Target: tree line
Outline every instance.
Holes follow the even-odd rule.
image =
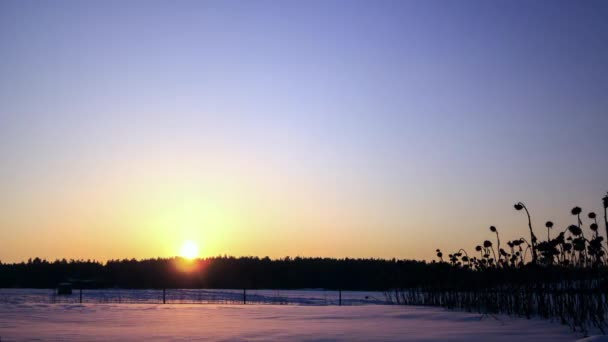
[[[383,291],[395,286],[413,286],[423,281],[432,279],[432,275],[441,269],[449,268],[448,264],[428,263],[423,261],[388,259],[366,259],[304,258],[300,257],[276,259],[253,257],[241,257],[220,256],[215,257],[187,260],[179,257],[138,260],[133,259],[111,260],[105,263],[87,260],[61,260],[49,261],[37,258],[20,263],[0,264],[0,287],[53,288],[62,282],[72,282],[84,287],[106,288],[110,287],[133,288],[219,288],[277,289],[316,288],[354,290],[374,290]]]

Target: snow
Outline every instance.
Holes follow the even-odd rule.
[[[582,336],[573,333],[566,327],[549,321],[486,317],[476,314],[451,312],[438,308],[388,305],[331,306],[279,305],[156,304],[87,304],[5,303],[0,305],[0,338],[1,342],[18,341],[164,341],[265,341],[269,340],[290,341],[515,341],[574,341]],[[605,341],[598,337],[581,341]]]
[[[387,305],[383,292],[342,291],[342,306],[338,306],[338,292],[325,290],[247,290],[247,305],[242,305],[242,290],[171,289],[166,291],[167,304],[162,304],[162,290],[99,289],[83,290],[83,304],[79,304],[78,289],[70,296],[57,296],[54,289],[0,289],[0,341],[223,341],[266,341],[270,340],[309,341],[504,341],[555,341],[608,342],[607,336],[594,336],[586,338],[557,323],[538,319],[530,320],[447,311],[441,308]]]

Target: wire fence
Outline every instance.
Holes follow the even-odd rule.
[[[85,303],[98,304],[108,303],[115,304],[125,303],[138,304],[256,304],[279,305],[382,305],[391,303],[382,292],[341,291],[320,289],[308,290],[271,290],[243,289],[239,290],[227,289],[106,289],[74,289],[71,294],[58,294],[57,289],[0,289],[0,304],[23,304],[34,303],[57,304],[74,304]]]

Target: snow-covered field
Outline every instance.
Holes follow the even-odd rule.
[[[573,341],[582,336],[569,332],[569,328],[545,321],[484,317],[474,314],[449,312],[436,308],[376,305],[372,306],[309,306],[255,305],[135,304],[1,304],[0,309],[0,337],[2,342],[15,341],[253,341],[500,341]]]
[[[483,317],[478,314],[451,312],[438,308],[388,305],[361,305],[339,306],[331,305],[179,304],[69,303],[51,303],[33,300],[35,295],[48,296],[47,290],[2,290],[5,296],[11,291],[21,294],[18,300],[0,302],[0,341],[241,341],[507,341],[511,342],[538,341],[575,341],[582,338],[580,334],[572,333],[568,327],[547,321],[518,319],[503,317]],[[298,294],[307,301],[312,297],[311,291],[296,291],[287,295],[294,297]],[[584,341],[608,341],[602,337],[593,337]],[[147,296],[137,291],[137,297]]]

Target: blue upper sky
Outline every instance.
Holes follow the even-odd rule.
[[[44,256],[105,257],[154,256],[155,240],[140,251],[128,243],[113,251],[110,246],[124,227],[132,230],[132,239],[142,239],[154,213],[171,213],[154,230],[160,236],[174,225],[207,226],[201,240],[213,240],[208,253],[292,255],[431,257],[435,247],[455,248],[485,238],[488,225],[502,226],[509,239],[525,233],[525,221],[509,206],[520,199],[530,205],[539,230],[547,218],[567,226],[569,209],[575,205],[597,212],[608,185],[608,1],[426,1],[1,1],[0,11],[0,240],[15,242],[0,254],[0,260],[19,260],[40,252]],[[49,240],[58,227],[89,236],[104,227],[108,240],[73,238],[83,249],[72,251]],[[280,230],[277,241],[237,242],[244,230],[263,237]],[[322,242],[330,229],[343,238],[338,245]],[[225,213],[212,220],[195,214],[204,211]],[[242,215],[237,223],[225,218]],[[142,199],[155,201],[142,207]]]

